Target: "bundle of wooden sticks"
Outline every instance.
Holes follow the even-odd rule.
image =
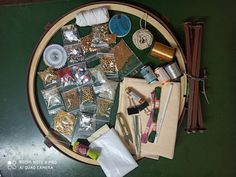
[[[189,133],[202,132],[205,130],[202,111],[200,96],[200,81],[204,82],[204,78],[201,78],[200,73],[201,46],[202,39],[203,23],[201,22],[197,22],[193,23],[188,21],[184,23],[185,42],[186,46],[186,59],[187,73],[189,84],[189,94],[187,100],[187,123],[186,132]]]

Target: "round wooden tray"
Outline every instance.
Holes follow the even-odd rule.
[[[33,54],[28,72],[28,80],[27,87],[28,97],[30,108],[37,124],[44,136],[46,136],[49,140],[54,146],[56,148],[62,152],[70,157],[75,159],[89,164],[98,165],[97,161],[81,156],[75,153],[71,150],[62,144],[58,142],[58,139],[50,132],[49,128],[42,117],[36,96],[36,80],[37,68],[43,52],[49,41],[54,35],[63,26],[75,18],[76,14],[81,11],[88,10],[95,8],[101,7],[102,6],[106,6],[110,10],[118,11],[126,13],[131,14],[140,18],[142,18],[145,12],[148,16],[146,21],[159,31],[169,43],[172,47],[176,48],[176,57],[180,67],[182,71],[185,71],[184,59],[184,55],[182,50],[177,40],[173,34],[167,26],[162,20],[152,13],[148,12],[144,9],[137,6],[125,3],[102,1],[98,1],[100,2],[86,4],[81,6],[65,15],[55,22],[47,32],[43,35],[36,48]],[[184,106],[187,82],[186,76],[181,77],[181,95],[180,114],[182,111]]]

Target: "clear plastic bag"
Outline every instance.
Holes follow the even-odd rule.
[[[58,76],[53,68],[49,67],[43,71],[38,72],[38,74],[40,78],[43,83],[44,87],[47,87],[52,86],[58,84],[59,80],[58,81]]]
[[[85,85],[81,87],[80,86],[81,100],[80,111],[83,112],[90,114],[95,114],[96,112],[96,97],[94,93],[93,87],[90,83],[89,85]]]
[[[76,85],[76,82],[71,70],[70,69],[69,67],[66,67],[57,71],[58,77],[59,75],[60,82],[63,87],[72,86]]]
[[[92,78],[90,73],[88,69],[87,68],[86,62],[83,62],[79,63],[75,65],[71,66],[71,70],[78,86],[79,86],[90,83],[92,82]]]
[[[112,100],[114,99],[115,93],[118,83],[114,81],[108,80],[103,71],[101,65],[99,65],[97,66],[89,69],[91,74],[92,74],[93,78],[93,82],[94,82],[93,86],[95,94],[99,96],[99,97],[106,98]]]
[[[53,109],[48,110],[49,115],[54,115],[61,111],[65,111],[65,107],[63,106],[58,107]]]
[[[80,42],[78,33],[77,28],[74,24],[71,24],[69,25],[64,26],[61,28],[62,32],[63,44],[65,45],[78,43]]]
[[[49,110],[58,106],[60,106],[64,105],[59,92],[57,88],[55,86],[53,87],[48,89],[42,90],[41,91],[43,98],[44,98],[47,109]]]
[[[117,68],[119,71],[119,75],[122,80],[125,76],[133,76],[140,71],[143,66],[142,62],[139,59],[128,46],[124,40],[122,39],[112,50],[114,54],[115,58],[117,62]]]
[[[81,104],[95,103],[95,97],[93,88],[91,84],[90,85],[86,85],[81,87],[80,89],[81,97]]]
[[[110,46],[114,44],[116,44],[116,34],[108,34],[105,39],[105,40]]]
[[[84,54],[86,54],[90,52],[96,52],[97,50],[97,48],[92,46],[91,45],[93,37],[93,36],[94,35],[90,34],[86,36],[85,36],[80,39],[81,41],[81,46]]]
[[[104,73],[102,67],[102,65],[100,64],[93,68],[90,68],[89,70],[92,75],[94,82],[95,83],[98,85],[99,85],[103,84],[107,82],[107,78]]]
[[[109,121],[107,120],[96,119],[96,130],[100,129],[102,127],[106,124],[107,125],[109,125]]]
[[[66,109],[67,111],[71,111],[77,109],[79,109],[80,105],[80,96],[78,92],[78,91],[77,87],[76,89],[69,90],[65,92],[62,93],[62,95]]]
[[[96,25],[92,26],[92,33],[93,39],[92,37],[91,45],[92,47],[101,48],[105,48],[109,47],[108,40],[107,41],[108,35],[108,24],[105,23],[105,24]]]
[[[115,57],[113,53],[102,53],[100,52],[97,54],[100,59],[100,62],[103,70],[107,77],[108,78],[113,79],[118,78],[118,71]]]
[[[82,49],[80,44],[78,43],[74,44],[64,45],[64,48],[67,54],[67,63],[69,66],[75,64],[79,62],[84,61],[84,58]]]
[[[96,118],[101,120],[108,121],[109,121],[110,117],[111,110],[113,105],[113,101],[105,98],[98,97],[96,100],[97,105],[96,114]]]
[[[122,79],[127,76],[132,77],[136,75],[136,74],[140,72],[141,68],[144,66],[142,62],[140,61],[136,55],[132,55],[131,58],[130,56],[127,62],[121,70],[119,70],[119,75],[120,79]]]
[[[76,122],[76,117],[75,115],[64,111],[59,111],[55,116],[53,120],[53,129],[60,133],[60,134],[64,136],[70,141],[71,141],[74,130],[74,129]]]
[[[72,142],[74,142],[78,140],[79,139],[85,139],[91,135],[96,131],[96,125],[95,114],[81,113],[80,113],[76,116],[78,116],[78,120],[76,124],[74,133],[73,134],[73,138]]]

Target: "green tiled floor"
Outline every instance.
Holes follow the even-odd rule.
[[[183,22],[187,17],[196,16],[200,16],[206,18],[202,54],[203,64],[208,70],[209,75],[208,86],[208,93],[210,105],[204,104],[204,109],[206,121],[207,133],[195,135],[186,135],[183,130],[184,126],[179,129],[177,140],[174,160],[169,160],[162,158],[158,161],[145,159],[138,162],[139,167],[126,176],[135,177],[151,176],[162,177],[232,177],[236,176],[235,160],[236,138],[236,120],[234,112],[236,105],[234,94],[236,87],[235,81],[236,71],[235,72],[236,61],[235,57],[236,53],[236,35],[235,2],[228,0],[222,1],[200,0],[196,1],[182,0],[178,1],[164,0],[154,1],[142,0],[130,1],[135,4],[139,3],[158,12],[167,18],[171,27],[183,45],[183,31],[182,26]],[[48,22],[52,22],[65,13],[88,1],[68,0],[56,0],[48,2],[38,3],[31,5],[7,6],[0,6],[0,112],[0,165],[1,177],[16,177],[49,176],[68,177],[73,176],[88,177],[105,176],[100,167],[93,166],[84,164],[71,159],[65,156],[53,148],[49,149],[43,144],[43,138],[32,117],[27,104],[26,84],[28,63],[33,50],[37,42],[44,31],[44,27]],[[34,169],[34,166],[40,166],[48,169]],[[43,165],[35,163],[44,163]]]

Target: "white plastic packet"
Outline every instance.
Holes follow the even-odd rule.
[[[130,153],[120,140],[119,137],[113,128],[106,133],[101,136],[91,143],[89,147],[92,149],[97,150],[102,152],[97,160],[98,161],[107,177],[121,177],[125,175],[137,167],[138,165]]]

